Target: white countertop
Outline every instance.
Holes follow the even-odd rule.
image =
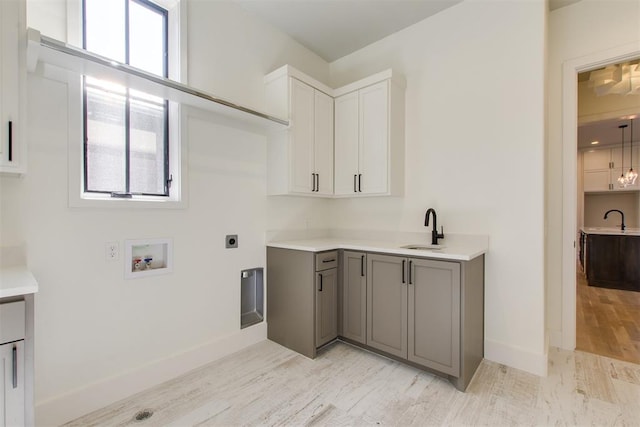
[[[31,272],[24,266],[14,266],[8,267],[0,268],[0,298],[10,297],[31,294],[38,292],[38,284]]]
[[[442,240],[441,249],[421,250],[404,248],[404,246],[413,245],[430,246],[423,241],[414,241],[398,242],[328,237],[330,238],[320,238],[297,240],[276,241],[267,243],[268,247],[280,248],[316,252],[320,252],[329,250],[342,249],[369,252],[378,252],[408,256],[423,257],[446,260],[469,261],[487,252],[488,246],[480,242],[449,242]]]
[[[640,236],[640,228],[627,228],[623,231],[618,227],[582,227],[581,229],[584,233],[589,234],[609,235],[632,236]]]

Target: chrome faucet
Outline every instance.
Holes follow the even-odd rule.
[[[432,244],[437,246],[439,238],[444,238],[443,226],[441,233],[438,233],[437,228],[437,217],[436,212],[433,208],[429,208],[426,212],[425,219],[425,226],[429,226],[429,218],[431,213],[433,216],[433,228],[431,233],[432,235]]]
[[[621,227],[621,231],[625,231],[624,214],[621,210],[615,209],[611,209],[606,212],[604,216],[604,219],[607,219],[609,213],[613,212],[617,212],[620,213],[622,220]]]

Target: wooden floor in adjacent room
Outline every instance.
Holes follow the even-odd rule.
[[[592,286],[588,286],[586,279],[578,265],[577,284],[576,334],[576,349],[639,364],[640,364],[640,292],[610,289]]]
[[[340,342],[323,349],[314,361],[270,341],[265,341],[72,422],[71,426],[289,426],[350,426],[373,425],[418,426],[451,426],[468,425],[499,426],[514,425],[559,426],[608,425],[637,426],[640,418],[640,366],[579,351],[549,350],[549,376],[541,377],[488,361],[482,362],[466,393],[456,390],[447,380]],[[142,421],[135,421],[136,414],[146,410],[152,415]]]

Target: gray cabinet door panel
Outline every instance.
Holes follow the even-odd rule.
[[[319,347],[329,342],[337,337],[337,327],[338,279],[337,268],[334,268],[316,273],[316,332],[315,337],[316,347]]]
[[[407,295],[406,272],[406,258],[374,254],[369,254],[367,258],[367,345],[396,356],[406,358],[407,354]]]
[[[343,326],[342,335],[347,338],[363,344],[366,344],[366,308],[367,304],[366,295],[366,254],[359,252],[344,251],[342,260],[343,270],[343,291],[342,295],[343,319]]]
[[[408,343],[408,356],[409,360],[451,375],[458,376],[460,371],[460,267],[459,263],[419,259],[410,259],[411,274],[408,289],[409,294]]]

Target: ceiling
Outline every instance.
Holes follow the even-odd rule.
[[[463,0],[234,0],[239,5],[284,32],[327,61],[332,62],[381,39],[438,13],[461,2]],[[580,0],[549,0],[549,10],[555,10]]]
[[[621,144],[622,140],[622,131],[618,126],[622,124],[630,125],[631,119],[617,119],[606,120],[585,124],[578,127],[578,148],[598,147],[615,144]],[[640,138],[640,114],[637,114],[633,120],[633,127],[634,131],[633,138],[637,142]],[[626,127],[624,137],[626,143],[630,142],[630,127]],[[599,144],[595,145],[590,144],[593,141],[599,141]]]

